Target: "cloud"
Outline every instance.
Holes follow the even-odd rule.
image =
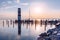
[[[6,9],[15,8],[13,7],[18,7],[18,5],[13,5],[15,6],[8,6],[2,7],[0,8],[1,10]]]
[[[20,4],[24,6],[29,5],[29,3],[22,3]]]
[[[2,2],[1,5],[2,6],[6,6],[6,2]]]
[[[11,6],[13,2],[11,1],[5,1],[7,2],[2,2],[2,6],[0,7],[3,7],[7,6],[11,4]]]
[[[11,1],[7,1],[8,4],[9,2],[9,4],[13,2]]]
[[[17,5],[15,0],[13,1],[8,1],[0,3],[3,5],[0,7],[0,9],[3,9],[1,10],[6,9],[17,7],[19,6]]]
[[[5,9],[7,9],[16,7],[18,6],[9,6],[5,7]]]
[[[6,3],[7,2],[2,2],[2,5]]]
[[[8,4],[12,4],[14,2],[10,1],[5,1],[7,2],[2,2],[2,5]]]
[[[20,0],[16,0],[17,3],[20,3]]]

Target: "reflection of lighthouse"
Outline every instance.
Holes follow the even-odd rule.
[[[21,35],[21,8],[18,8],[18,35]]]

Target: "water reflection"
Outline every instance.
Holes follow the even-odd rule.
[[[24,27],[25,23],[26,25],[27,30],[28,29],[30,25],[31,25],[31,26],[35,24],[35,31],[38,24],[40,25],[41,28],[43,24],[44,25],[45,25],[44,31],[45,30],[46,30],[47,25],[50,25],[52,28],[52,25],[56,25],[59,21],[60,24],[60,21],[54,20],[56,21],[50,20],[52,21],[44,20],[39,20],[41,21],[36,20],[33,22],[22,22],[18,21],[18,26],[18,28],[22,29],[20,28],[22,23]],[[17,24],[17,22],[14,20],[3,20],[2,22],[3,24],[3,28],[5,25],[5,21],[6,21],[6,24],[9,28],[10,24],[11,26],[12,24],[14,29],[14,24]]]
[[[3,21],[3,28],[4,26],[4,19]]]
[[[18,35],[21,35],[21,22],[19,20],[18,25]]]
[[[24,22],[23,21],[21,22],[21,21],[17,22],[15,20],[0,20],[1,22],[0,22],[0,25],[1,27],[0,27],[0,34],[3,34],[4,33],[4,34],[6,34],[5,36],[7,35],[7,36],[14,37],[14,38],[10,38],[10,39],[14,39],[15,40],[16,37],[19,40],[21,39],[21,40],[30,40],[31,39],[31,40],[37,40],[37,38],[39,34],[43,33],[43,32],[47,31],[48,29],[50,29],[50,28],[54,28],[54,26],[53,25],[56,25],[57,23],[60,22],[60,21],[57,21],[57,20],[40,20],[39,22],[38,20],[35,20],[33,22],[29,22],[29,21],[28,22],[26,21]],[[0,36],[3,38],[3,37],[7,39],[7,37],[5,37],[3,35]],[[3,26],[1,26],[1,23]],[[1,33],[2,31],[3,33]],[[11,34],[12,36],[10,36]],[[18,34],[19,36],[17,36]],[[53,26],[51,27],[51,26]],[[4,27],[4,28],[3,27]],[[9,34],[9,35],[8,35]],[[15,37],[14,37],[15,36]]]
[[[13,22],[13,29],[14,27],[14,20]]]
[[[10,24],[12,25],[12,20],[10,20]]]

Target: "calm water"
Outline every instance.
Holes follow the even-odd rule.
[[[41,27],[40,23],[35,24],[37,25],[33,24],[29,24],[23,23],[21,25],[21,34],[17,34],[19,33],[18,30],[18,24],[16,22],[16,25],[13,21],[7,20],[2,21],[4,20],[0,20],[0,40],[37,40],[37,39],[39,35],[40,34],[47,31],[49,29],[55,28],[54,24],[53,26],[52,24],[52,28],[51,25],[47,25],[46,27],[46,31],[45,29],[45,25],[42,25]]]

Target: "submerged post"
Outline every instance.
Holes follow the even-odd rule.
[[[18,8],[18,35],[21,35],[21,8]]]

